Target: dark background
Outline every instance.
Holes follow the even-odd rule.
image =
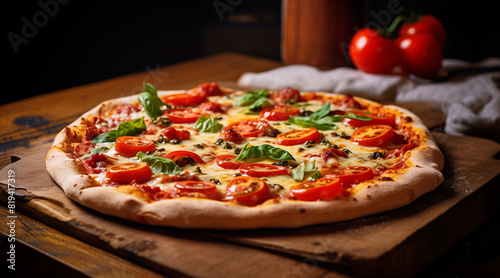
[[[36,95],[106,79],[221,52],[235,52],[280,60],[281,0],[217,0],[195,1],[93,1],[59,0],[62,4],[54,0],[36,1],[10,1],[11,8],[2,8],[3,29],[2,62],[4,68],[1,104]],[[433,14],[441,19],[448,34],[444,52],[445,58],[455,58],[470,61],[476,61],[493,56],[500,57],[500,38],[498,14],[489,1],[418,1],[402,0],[398,2],[407,10]],[[27,42],[19,44],[17,54],[8,35],[22,35],[23,30],[31,32]],[[370,0],[368,11],[378,12],[387,9],[387,1]],[[52,15],[47,13],[39,3],[57,3],[57,10],[51,5]],[[220,19],[214,3],[222,9],[229,7]],[[26,22],[34,23],[37,19],[39,27],[28,29]],[[369,21],[376,21],[372,14],[368,16]]]

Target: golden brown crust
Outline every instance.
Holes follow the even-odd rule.
[[[306,202],[293,200],[275,200],[256,207],[249,207],[226,202],[193,198],[179,198],[153,201],[141,191],[132,186],[102,187],[83,171],[81,165],[67,153],[71,152],[71,143],[80,142],[82,134],[81,126],[92,120],[92,115],[102,115],[120,104],[136,101],[137,97],[132,96],[104,102],[86,113],[58,134],[46,157],[46,167],[48,172],[71,199],[85,206],[103,213],[143,223],[188,228],[241,229],[250,229],[268,227],[290,228],[322,223],[328,223],[347,220],[398,208],[410,203],[420,196],[434,189],[444,180],[441,171],[444,164],[444,158],[429,132],[416,115],[404,109],[393,106],[383,106],[371,101],[359,98],[354,98],[373,112],[400,113],[398,124],[412,131],[421,144],[405,154],[407,168],[391,171],[387,171],[376,180],[371,180],[360,183],[350,196],[327,201]],[[178,90],[167,93],[178,93]]]

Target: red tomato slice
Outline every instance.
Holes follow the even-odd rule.
[[[394,117],[391,115],[380,115],[367,113],[357,112],[353,112],[351,111],[347,113],[353,113],[357,115],[365,116],[373,119],[371,120],[365,121],[348,117],[343,119],[342,122],[345,126],[349,126],[358,127],[369,125],[386,125],[393,126],[395,123]]]
[[[300,113],[300,109],[296,107],[284,105],[280,105],[276,106],[265,108],[260,112],[260,117],[272,121],[282,121],[287,120],[291,116],[299,115]]]
[[[261,163],[249,163],[251,164],[246,164],[239,167],[239,170],[240,174],[249,176],[254,177],[266,177],[280,175],[286,175],[288,174],[288,170],[286,167]]]
[[[225,129],[230,129],[238,133],[245,138],[250,137],[257,137],[263,135],[265,132],[266,128],[269,128],[270,126],[268,122],[264,120],[258,120],[251,119],[249,120],[243,120],[229,124]]]
[[[240,143],[244,141],[245,139],[243,136],[230,127],[226,127],[222,129],[220,133],[220,138],[226,141],[237,143]]]
[[[234,155],[221,155],[216,158],[216,164],[220,167],[226,169],[238,169],[245,163],[238,161],[233,160],[238,156]]]
[[[212,82],[208,83],[204,83],[197,86],[194,90],[198,93],[204,94],[207,96],[212,96],[221,95],[223,94],[220,88],[216,82]]]
[[[115,165],[109,168],[108,169],[105,176],[110,179],[118,182],[125,183],[129,183],[135,180],[135,181],[139,182],[143,181],[147,179],[152,175],[152,171],[146,162],[131,162],[125,163]]]
[[[348,158],[348,154],[345,152],[339,149],[337,149],[333,147],[325,149],[324,149],[321,155],[322,158],[326,161],[330,158],[334,158],[341,157]]]
[[[174,123],[193,123],[197,121],[202,115],[198,113],[194,112],[190,109],[170,109],[166,114],[167,117]]]
[[[118,153],[123,154],[129,156],[135,156],[139,152],[148,152],[148,151],[152,152],[156,150],[154,142],[150,139],[131,136],[123,136],[116,139],[115,149]]]
[[[285,88],[278,91],[271,91],[270,94],[270,98],[276,103],[280,104],[295,103],[300,100],[301,96],[300,92],[296,89],[290,88]]]
[[[207,93],[202,90],[195,90],[193,91],[187,91],[184,93],[166,95],[161,98],[163,102],[171,105],[178,106],[196,106],[203,102],[207,97]]]
[[[262,180],[250,177],[243,176],[239,176],[232,179],[228,184],[226,190],[226,195],[229,200],[236,200],[244,205],[249,206],[254,206],[259,204],[268,199],[270,195],[269,186]]]
[[[330,178],[325,177],[293,186],[292,186],[290,190],[290,196],[303,201],[308,201],[327,200],[332,199],[338,196],[342,193],[343,187],[340,180],[337,178]]]
[[[277,136],[276,144],[281,145],[290,146],[295,145],[302,144],[308,141],[315,141],[315,143],[321,142],[321,135],[317,129],[310,127],[311,128],[306,128],[298,130],[293,130],[285,133],[279,134]]]
[[[363,181],[371,179],[375,176],[371,168],[367,167],[359,166],[354,166],[350,167],[338,169],[322,169],[321,172],[324,177],[328,177],[332,178],[335,177],[339,178],[341,182],[344,186],[346,185],[357,184]]]
[[[391,126],[385,125],[370,125],[357,128],[353,133],[351,137],[351,142],[361,145],[366,146],[378,146],[389,141],[394,136],[394,132]]]
[[[198,181],[180,181],[174,185],[177,190],[177,194],[181,196],[188,196],[193,193],[200,193],[205,195],[211,199],[219,199],[220,195],[215,184],[210,182]]]
[[[178,151],[174,151],[167,153],[169,154],[164,155],[165,158],[168,158],[174,161],[175,162],[180,159],[183,158],[191,158],[198,164],[203,164],[205,163],[201,157],[195,153],[194,152],[179,150]]]

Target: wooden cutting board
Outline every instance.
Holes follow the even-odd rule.
[[[483,221],[499,206],[496,197],[500,192],[499,186],[500,160],[493,158],[500,150],[500,144],[480,138],[451,136],[438,133],[433,133],[447,159],[443,173],[446,181],[434,191],[421,197],[411,204],[400,209],[350,221],[292,229],[267,229],[240,231],[188,230],[165,227],[155,227],[134,223],[100,214],[85,208],[69,200],[45,171],[44,157],[49,145],[44,145],[18,155],[19,160],[0,171],[0,179],[6,179],[8,170],[14,170],[19,181],[16,192],[17,210],[80,239],[167,275],[180,275],[216,277],[222,273],[227,277],[262,275],[251,263],[259,263],[272,276],[288,277],[301,273],[308,273],[314,276],[333,269],[337,272],[359,275],[413,275],[430,263]],[[262,254],[252,255],[255,250],[268,250],[269,254],[279,254],[296,258],[299,263],[284,267],[272,260],[267,261]],[[2,191],[2,202],[6,199],[6,180],[1,180],[0,184]]]

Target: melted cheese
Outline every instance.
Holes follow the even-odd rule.
[[[302,145],[284,146],[274,144],[275,138],[263,136],[259,137],[246,138],[246,142],[239,144],[231,143],[233,149],[226,149],[222,146],[215,145],[220,133],[211,133],[199,132],[194,129],[194,124],[173,124],[172,126],[179,130],[188,130],[190,134],[190,140],[183,140],[180,144],[162,143],[156,143],[157,154],[166,153],[177,150],[184,150],[196,153],[204,160],[206,164],[189,165],[181,168],[185,172],[194,173],[197,168],[203,173],[196,176],[203,181],[218,181],[218,188],[221,193],[225,192],[227,183],[235,176],[239,174],[238,170],[230,170],[219,167],[214,161],[217,156],[225,154],[235,154],[235,150],[242,147],[247,142],[252,145],[270,144],[290,152],[295,157],[295,162],[290,162],[297,165],[306,160],[317,160],[317,167],[326,162],[316,157],[330,146],[318,143],[308,147]],[[341,138],[337,134],[343,134],[350,137],[355,129],[336,122],[337,130],[320,131],[324,139],[337,146],[342,150],[348,150],[348,158],[341,157],[329,159],[328,163],[341,168],[356,166],[364,166],[374,169],[378,168],[383,169],[392,167],[399,162],[401,158],[387,159],[369,159],[370,154],[382,150],[378,147],[366,147],[353,144],[350,140]],[[210,100],[230,108],[226,114],[216,114],[211,117],[223,117],[218,121],[224,126],[245,119],[258,119],[259,115],[246,115],[241,107],[231,107],[235,97],[224,97],[214,96]],[[270,185],[280,185],[283,189],[279,190],[280,195],[287,196],[291,186],[298,184],[289,174],[262,178]],[[117,153],[114,149],[113,144],[105,143],[96,145],[99,147],[104,146],[109,148],[104,154],[115,159],[117,163],[127,162],[136,160],[136,158],[125,157]],[[282,133],[303,128],[303,127],[283,122],[270,121],[271,126],[277,129]],[[144,111],[139,111],[125,117],[130,119],[144,117],[148,128],[154,125]],[[151,179],[150,185],[159,186],[163,189],[175,186],[175,182],[158,183],[157,179]],[[117,126],[116,119],[125,115],[118,115],[111,118],[98,125],[98,127],[107,126]],[[323,102],[312,101],[306,109],[314,112],[323,106]],[[266,159],[252,159],[244,163],[266,163],[270,164],[277,161]],[[140,135],[155,141],[159,138],[158,134]],[[98,181],[103,181],[104,173],[93,176]],[[331,110],[342,110],[343,107],[331,105]],[[194,145],[203,145],[203,149]],[[307,181],[307,176],[303,181]]]

